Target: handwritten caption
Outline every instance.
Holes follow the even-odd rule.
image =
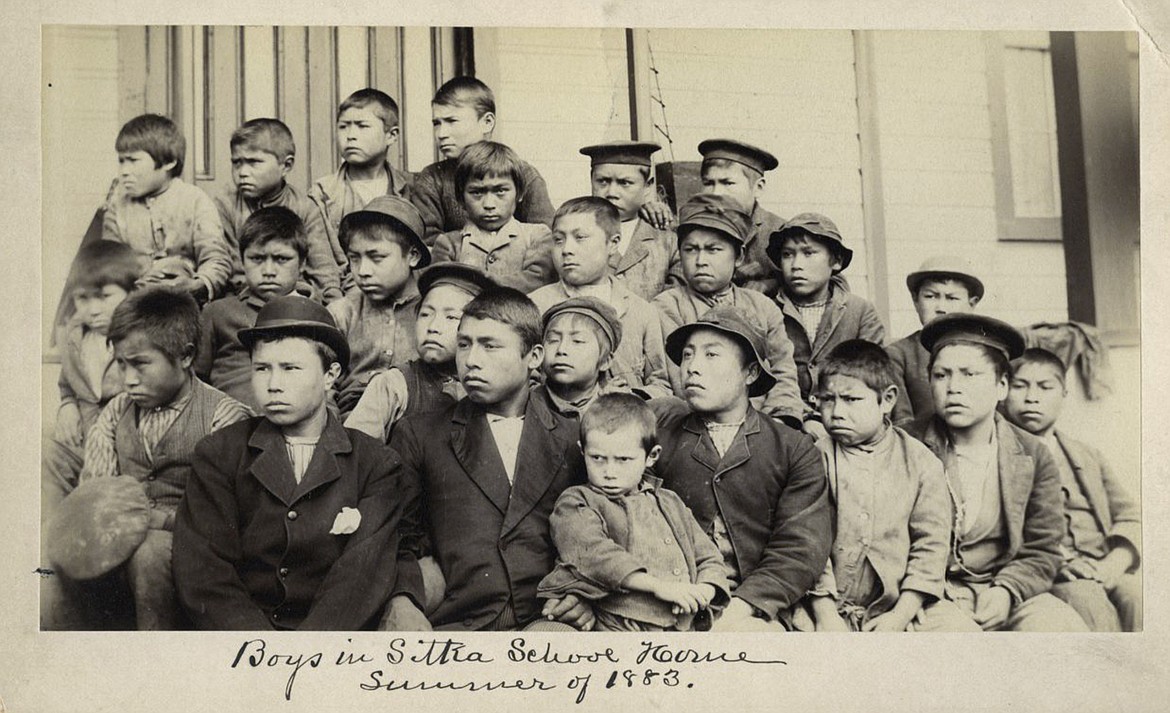
[[[719,666],[786,667],[786,661],[743,651],[677,646],[660,641],[642,640],[638,646],[621,648],[554,645],[549,642],[531,642],[524,637],[471,643],[460,639],[439,637],[410,640],[395,636],[376,646],[354,647],[352,639],[335,651],[284,651],[261,637],[241,643],[231,662],[230,669],[274,669],[287,674],[283,697],[291,701],[297,681],[333,670],[354,676],[355,685],[363,692],[460,691],[467,692],[527,691],[570,696],[578,705],[596,690],[609,691],[643,688],[690,689],[703,680],[702,671]]]

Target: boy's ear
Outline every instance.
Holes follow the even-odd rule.
[[[760,374],[760,365],[754,361],[746,366],[748,377],[747,384],[753,384],[758,378]]]
[[[283,159],[281,166],[281,170],[282,176],[286,176],[292,169],[295,163],[295,156],[290,154]]]
[[[969,298],[969,304],[971,308],[975,308],[982,298],[979,296],[973,296]]]
[[[613,356],[612,352],[599,361],[597,369],[599,376],[602,374],[608,373],[612,366],[613,360]]]
[[[756,180],[753,187],[753,193],[758,197],[763,191],[766,185],[766,178],[762,176]]]
[[[388,145],[393,145],[399,139],[400,133],[400,127],[396,125],[386,130],[386,134],[388,138]]]
[[[332,362],[326,370],[325,369],[324,384],[326,393],[331,391],[335,382],[340,378],[341,370],[341,365],[337,362]]]
[[[172,173],[177,165],[177,161],[173,160],[160,165],[159,168],[163,170],[169,174]]]
[[[736,252],[736,256],[734,264],[736,268],[739,268],[745,264],[746,260],[746,247],[735,247],[733,248]]]
[[[486,112],[479,118],[479,122],[484,126],[485,133],[489,139],[494,130],[495,122],[495,117],[493,112]]]
[[[540,368],[544,357],[544,351],[543,344],[537,342],[531,349],[525,357],[528,370],[532,371]]]
[[[879,406],[884,416],[889,416],[897,402],[898,398],[899,390],[896,385],[890,385],[879,395]]]
[[[406,254],[407,261],[409,266],[412,270],[416,268],[421,260],[421,254],[416,247],[410,247]]]
[[[179,360],[179,364],[183,370],[191,369],[196,353],[196,346],[190,342],[183,346],[183,352]]]

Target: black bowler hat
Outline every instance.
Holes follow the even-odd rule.
[[[920,335],[920,342],[928,351],[934,354],[943,347],[953,344],[980,344],[999,351],[1009,360],[1019,357],[1025,349],[1025,341],[1023,335],[1013,326],[1000,320],[982,315],[970,313],[950,313],[938,317],[925,326]]]
[[[350,360],[350,350],[346,336],[339,330],[332,316],[326,308],[314,301],[299,295],[292,294],[271,300],[260,309],[254,327],[240,330],[237,334],[239,341],[252,352],[256,341],[266,338],[302,337],[323,343],[333,349],[343,370],[347,368]]]
[[[720,306],[709,310],[696,321],[678,327],[666,337],[665,350],[670,359],[676,364],[681,364],[682,354],[688,339],[693,332],[703,329],[715,330],[731,337],[747,349],[754,358],[759,367],[759,374],[756,380],[749,385],[748,395],[753,397],[766,394],[776,382],[770,371],[766,357],[766,338],[760,327],[744,312],[732,306]]]

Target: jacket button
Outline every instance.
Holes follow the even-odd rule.
[[[664,543],[668,545],[673,543],[673,539],[669,537],[665,538],[664,539]]]
[[[155,481],[157,477],[156,475],[152,473],[153,474],[148,475],[146,479],[149,481]]]
[[[150,508],[156,508],[158,504],[156,499],[151,498],[148,502]]]
[[[474,625],[474,620],[469,618],[463,621],[463,625],[467,628],[472,628]]]
[[[286,567],[281,567],[278,571],[280,577],[287,577],[289,573],[289,569]]]
[[[298,516],[297,512],[294,510],[290,510],[287,515],[288,520],[296,520]]]
[[[681,571],[679,568],[675,568],[672,570],[672,574],[676,576],[680,576],[681,575]]]
[[[279,614],[277,611],[273,611],[271,615],[271,617],[274,621],[278,621],[280,618]]]
[[[498,258],[494,255],[489,255],[486,260],[487,264],[492,264],[496,262]]]

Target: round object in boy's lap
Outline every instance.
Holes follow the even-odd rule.
[[[45,534],[49,561],[56,570],[73,579],[92,579],[108,572],[127,560],[143,542],[147,534],[150,510],[145,490],[140,482],[128,475],[109,478],[97,478],[83,482],[57,506],[57,512],[49,523]]]

